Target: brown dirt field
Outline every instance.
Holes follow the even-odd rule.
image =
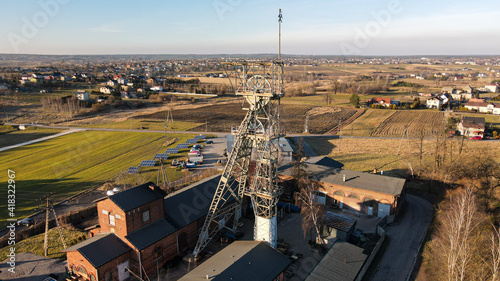
[[[444,115],[443,112],[429,111],[407,111],[398,111],[382,122],[371,134],[371,136],[390,137],[401,137],[404,133],[407,126],[410,137],[417,137],[422,134],[425,136],[432,136],[443,130]]]
[[[309,132],[313,134],[322,134],[327,132],[338,125],[339,120],[343,121],[347,119],[356,112],[354,109],[337,107],[338,108],[328,107],[316,107],[312,105],[292,104],[281,104],[281,127],[285,129],[287,133],[302,133],[304,130],[306,115],[309,114]],[[229,132],[232,126],[239,126],[246,113],[242,108],[241,103],[231,103],[227,104],[218,104],[191,109],[174,109],[172,112],[174,120],[181,120],[187,122],[207,123],[208,131]],[[151,114],[136,116],[133,118],[156,119],[163,119],[165,115],[164,111]],[[205,124],[191,130],[205,130]]]

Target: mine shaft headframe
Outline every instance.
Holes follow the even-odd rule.
[[[278,99],[283,96],[283,76],[284,72],[283,67],[284,63],[280,60],[266,61],[253,61],[241,60],[237,62],[228,62],[223,64],[232,66],[233,70],[230,76],[234,77],[234,85],[232,80],[236,95],[255,98]]]

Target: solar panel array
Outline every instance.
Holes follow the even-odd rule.
[[[137,174],[139,170],[139,167],[129,167],[128,171],[126,172],[129,174]]]
[[[154,158],[155,159],[166,159],[170,156],[169,155],[168,153],[158,153],[160,154],[156,154]]]
[[[196,139],[190,139],[186,140],[186,143],[189,144],[194,144],[198,142],[198,139],[194,138]]]
[[[178,153],[179,149],[180,148],[168,148],[166,151],[167,154],[173,154]]]
[[[196,138],[194,139],[206,139],[206,135],[198,135],[194,137]]]
[[[156,164],[157,160],[143,160],[140,165],[140,167],[154,167]]]
[[[180,144],[177,144],[177,148],[182,149],[189,148],[189,143],[184,143]]]

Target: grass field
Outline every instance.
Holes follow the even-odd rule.
[[[23,240],[15,244],[16,253],[29,252],[37,255],[44,256],[44,233],[42,233]],[[66,254],[61,252],[63,248],[57,228],[52,228],[48,234],[49,238],[48,249],[48,257],[53,258],[64,259],[66,256]],[[76,230],[69,230],[63,228],[62,231],[66,243],[68,247],[76,244],[79,242],[84,241],[87,237],[87,233]],[[0,259],[5,260],[11,246],[8,246],[0,249]]]
[[[374,129],[378,127],[382,122],[396,112],[392,110],[380,109],[367,109],[364,114],[359,117],[350,124],[343,128],[342,134],[352,136],[370,136]]]
[[[142,160],[152,160],[156,153],[164,153],[167,147],[163,146],[165,140],[162,133],[111,132],[88,131],[75,133],[38,143],[6,151],[0,153],[0,170],[5,172],[0,176],[2,184],[0,188],[0,194],[7,194],[7,169],[15,171],[16,191],[16,217],[22,217],[28,214],[38,204],[34,201],[47,193],[54,192],[56,202],[117,177],[121,177],[121,182],[135,184],[151,180],[156,181],[157,168],[141,169],[137,175],[122,175],[130,167],[139,165]],[[169,180],[179,179],[184,173],[168,167],[167,171]],[[194,135],[172,135],[168,137],[177,137],[180,144]],[[0,223],[4,222],[7,217],[7,212],[0,212]],[[6,210],[6,200],[0,203],[0,209]],[[175,147],[176,143],[170,146]]]
[[[27,127],[26,130],[18,131],[14,129],[9,129],[1,128],[6,133],[0,133],[0,147],[4,147],[24,142],[29,141],[40,138],[59,133],[62,130],[56,129],[45,128],[33,127]],[[0,126],[3,127],[11,127],[9,126]]]

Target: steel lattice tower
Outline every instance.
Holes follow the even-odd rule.
[[[233,148],[230,153],[225,167],[215,193],[193,254],[196,257],[222,227],[235,231],[241,214],[241,206],[244,196],[251,197],[252,207],[255,215],[254,240],[268,242],[272,247],[276,247],[277,239],[277,203],[282,192],[278,184],[277,170],[279,153],[279,138],[285,135],[281,133],[280,124],[280,99],[283,95],[283,63],[279,52],[278,59],[271,62],[259,61],[242,61],[228,64],[232,66],[236,95],[244,97],[247,113],[237,131]],[[281,33],[281,9],[279,15],[280,35]],[[226,226],[231,220],[233,225]]]

